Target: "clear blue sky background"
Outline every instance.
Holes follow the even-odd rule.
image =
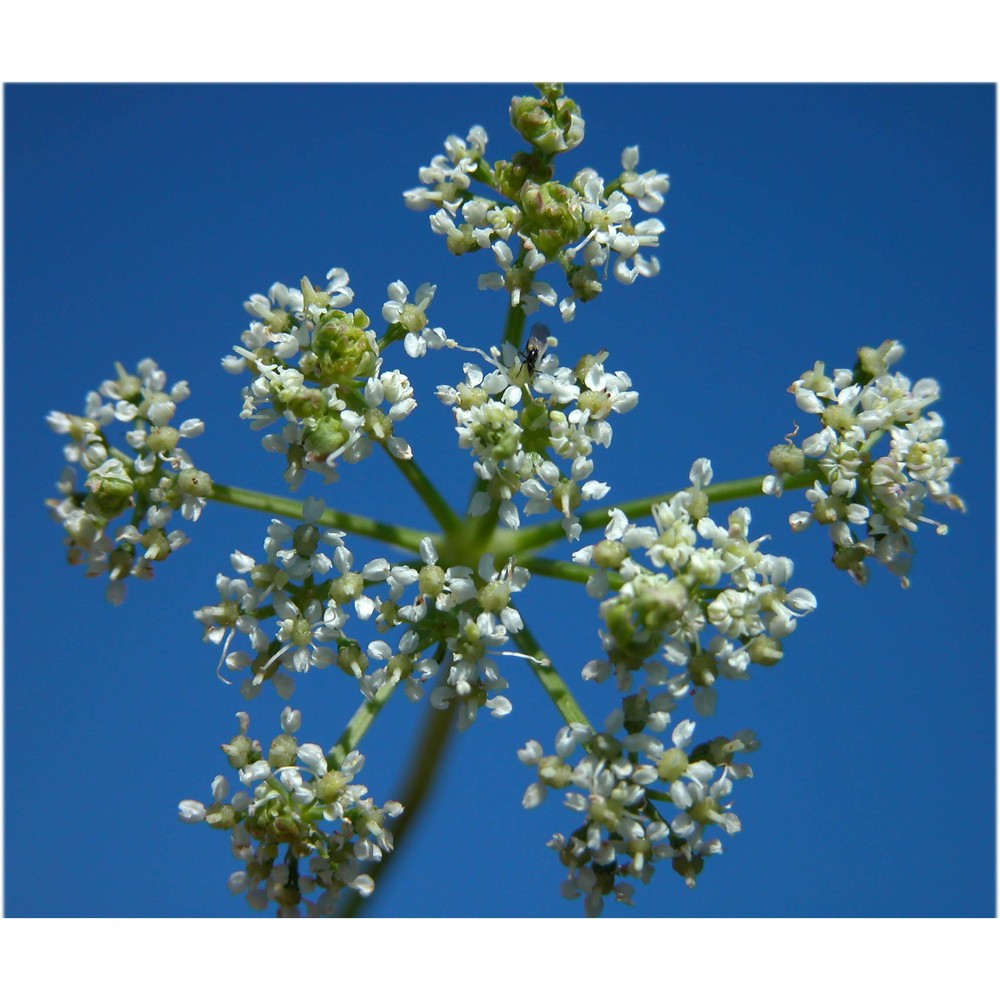
[[[718,480],[766,473],[766,454],[800,416],[785,388],[817,359],[849,367],[859,346],[902,339],[906,374],[938,378],[951,450],[964,458],[953,484],[970,506],[945,539],[923,531],[910,590],[882,571],[865,590],[831,568],[825,532],[791,536],[786,521],[798,498],[756,503],[754,525],[796,562],[796,582],[816,592],[820,606],[791,639],[782,665],[721,689],[720,710],[699,735],[755,727],[764,743],[735,799],[744,826],[691,892],[665,865],[631,911],[610,903],[609,916],[989,916],[995,909],[994,409],[995,93],[989,86],[570,86],[587,120],[587,142],[563,161],[564,178],[586,164],[611,178],[625,145],[640,144],[642,166],[671,174],[658,278],[626,288],[614,282],[561,333],[564,357],[607,346],[641,391],[639,408],[616,421],[614,446],[597,463],[618,501],[685,485],[693,458],[710,456]],[[191,610],[216,599],[215,573],[229,571],[229,551],[260,552],[266,517],[212,506],[153,583],[133,583],[121,609],[104,602],[104,585],[65,565],[61,533],[43,506],[62,468],[61,443],[43,423],[49,409],[76,410],[119,360],[130,366],[149,354],[194,391],[181,413],[206,419],[209,431],[190,450],[218,482],[282,492],[281,465],[238,418],[240,381],[219,368],[247,321],[241,303],[253,292],[346,266],[360,306],[377,318],[390,281],[438,283],[431,319],[461,341],[485,347],[501,338],[505,298],[474,288],[490,257],[453,258],[401,197],[449,134],[486,126],[494,159],[520,147],[506,117],[510,97],[529,86],[14,86],[6,92],[5,913],[15,916],[242,916],[251,913],[224,885],[234,866],[226,835],[177,821],[177,800],[206,797],[243,701],[215,678],[216,648],[205,645]],[[514,712],[502,721],[485,716],[457,740],[433,800],[368,909],[376,916],[576,916],[581,906],[559,898],[562,868],[544,842],[574,819],[555,796],[532,813],[519,806],[531,773],[514,754],[530,737],[550,745],[559,721],[531,674],[508,667]],[[535,579],[522,603],[527,619],[596,721],[614,705],[613,690],[583,685],[578,669],[598,651],[596,606],[577,587]],[[472,471],[432,387],[460,377],[461,356],[444,352],[413,364],[397,347],[395,363],[411,374],[421,407],[403,426],[420,459],[457,505],[466,497]],[[382,455],[345,471],[325,495],[329,505],[429,528],[432,524]],[[397,698],[365,738],[365,781],[380,802],[394,794],[424,709]],[[294,704],[304,710],[303,738],[331,745],[358,700],[348,680],[326,671],[301,679]],[[281,703],[270,693],[249,705],[256,735],[271,738]]]

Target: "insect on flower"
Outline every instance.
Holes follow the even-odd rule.
[[[548,348],[550,332],[547,326],[537,322],[532,328],[527,345],[523,351],[519,352],[519,356],[527,369],[529,377],[533,375],[537,364],[541,360]]]

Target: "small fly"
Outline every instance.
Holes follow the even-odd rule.
[[[526,367],[530,378],[534,374],[536,367],[548,349],[550,332],[547,326],[537,322],[532,328],[527,345],[523,351],[519,352],[519,356]]]

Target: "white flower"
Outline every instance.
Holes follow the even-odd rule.
[[[639,146],[629,146],[623,151],[621,162],[624,169],[622,190],[631,197],[635,198],[643,210],[652,213],[660,211],[664,203],[663,195],[669,190],[669,175],[656,173],[653,169],[640,174],[634,172],[639,160]]]

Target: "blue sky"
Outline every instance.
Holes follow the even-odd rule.
[[[857,348],[894,337],[907,345],[902,371],[940,380],[948,441],[963,461],[953,483],[970,508],[945,539],[923,530],[909,591],[883,571],[864,590],[830,566],[826,535],[786,529],[797,498],[754,502],[754,526],[795,562],[795,582],[816,592],[820,607],[793,635],[780,666],[724,688],[708,733],[754,727],[763,743],[735,797],[744,826],[691,892],[666,868],[638,892],[634,911],[609,905],[608,916],[985,916],[995,912],[994,395],[995,90],[986,86],[578,86],[568,87],[588,122],[585,144],[564,159],[566,175],[586,165],[612,177],[624,146],[639,143],[642,166],[670,173],[658,278],[608,289],[567,327],[550,317],[566,355],[607,347],[641,393],[639,407],[615,421],[615,441],[596,469],[620,501],[683,486],[694,458],[711,457],[717,481],[766,473],[766,454],[800,416],[785,388],[817,359],[849,368]],[[498,293],[476,291],[476,275],[493,267],[482,254],[455,260],[400,196],[449,135],[484,125],[494,158],[519,149],[506,110],[523,85],[436,86],[18,86],[6,88],[5,911],[10,916],[245,916],[251,912],[224,887],[233,863],[225,835],[177,821],[177,800],[206,797],[243,701],[215,678],[216,648],[205,645],[191,610],[212,601],[233,548],[259,553],[267,518],[214,505],[189,532],[195,540],[112,609],[102,587],[65,564],[60,531],[43,506],[62,467],[61,442],[44,425],[49,409],[74,411],[114,367],[151,356],[194,392],[181,411],[209,424],[190,451],[218,482],[282,493],[281,466],[238,417],[240,382],[219,367],[247,322],[241,305],[250,293],[345,266],[361,307],[377,318],[390,281],[437,283],[431,322],[482,348],[501,339],[506,303]],[[573,821],[556,797],[529,813],[519,803],[532,774],[514,755],[528,738],[550,744],[560,721],[530,673],[507,669],[515,711],[502,721],[485,716],[456,740],[433,799],[368,908],[374,916],[576,916],[580,905],[559,898],[562,869],[544,842]],[[526,618],[595,720],[613,708],[613,692],[580,681],[578,669],[598,652],[596,604],[571,585],[535,579],[521,604]],[[472,470],[433,387],[460,378],[462,357],[446,352],[412,363],[397,347],[394,362],[410,374],[421,405],[404,427],[422,462],[456,505],[467,495]],[[329,505],[422,528],[432,524],[388,462],[375,455],[323,493]],[[394,795],[424,709],[397,699],[366,736],[364,780],[379,801]],[[330,745],[358,703],[347,679],[314,672],[299,683],[306,738]],[[268,693],[248,706],[258,735],[275,733],[281,701]]]

